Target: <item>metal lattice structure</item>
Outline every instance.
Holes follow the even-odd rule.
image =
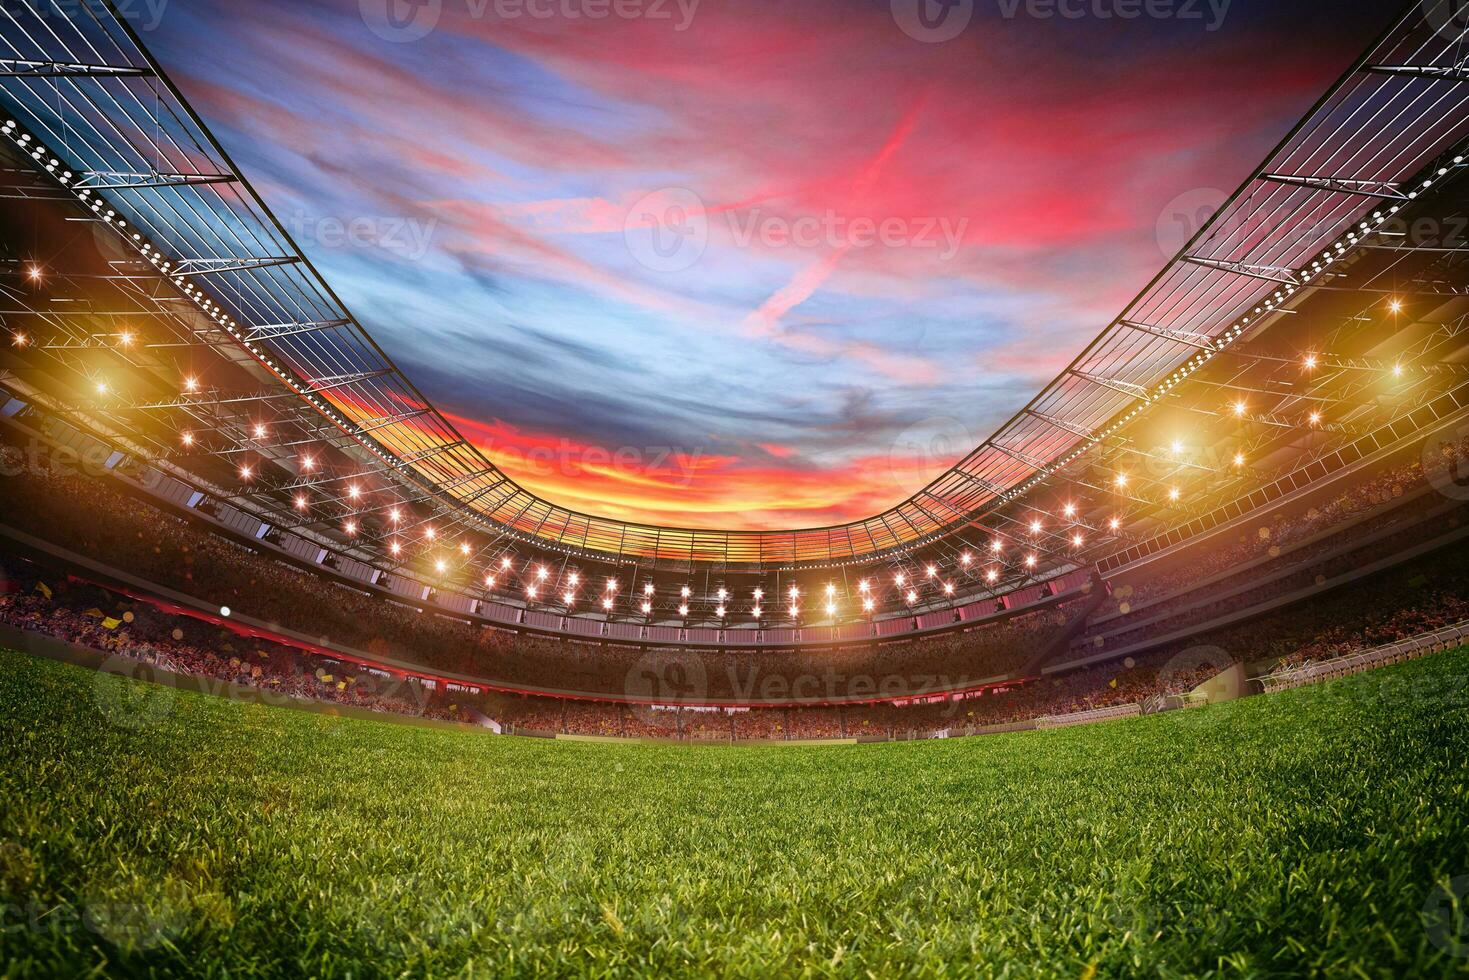
[[[1181,522],[1165,514],[1174,474],[1206,474],[1208,487],[1193,497],[1200,512],[1220,506],[1305,463],[1328,456],[1383,423],[1380,408],[1343,410],[1329,425],[1305,424],[1302,405],[1373,401],[1352,379],[1388,364],[1362,356],[1324,357],[1308,388],[1282,379],[1294,369],[1298,352],[1260,353],[1308,303],[1355,302],[1334,336],[1344,348],[1359,339],[1352,326],[1385,294],[1423,296],[1442,307],[1469,293],[1456,248],[1397,240],[1397,225],[1458,178],[1469,133],[1469,46],[1419,2],[1408,6],[1165,268],[1031,401],[963,460],[905,501],[869,519],[835,526],[785,531],[715,531],[628,523],[567,510],[520,487],[456,429],[391,361],[299,248],[113,5],[31,0],[8,6],[0,23],[0,103],[7,114],[4,134],[37,173],[8,196],[77,205],[105,239],[108,283],[171,335],[147,345],[157,375],[169,350],[206,347],[238,371],[234,384],[112,396],[71,410],[149,457],[187,470],[195,459],[258,460],[262,477],[221,491],[285,529],[327,533],[351,527],[342,549],[361,561],[397,571],[410,562],[394,546],[415,531],[478,534],[465,570],[481,572],[506,553],[556,554],[568,559],[731,573],[869,566],[915,569],[928,561],[957,574],[991,541],[1018,542],[1031,554],[994,553],[1003,575],[977,586],[992,594],[1056,573],[1096,565],[1138,543],[1100,516],[1120,498],[1158,534]],[[1204,413],[1210,386],[1258,392],[1272,404],[1240,414],[1258,430],[1230,444],[1248,466],[1161,459],[1140,433],[1161,409]],[[25,307],[53,329],[44,350],[85,376],[101,311],[89,308],[90,333],[53,310]],[[1447,322],[1420,343],[1413,383],[1425,400],[1462,384],[1457,368],[1428,371],[1460,333]],[[388,485],[408,517],[384,524],[381,504],[355,506],[357,481]],[[332,487],[345,499],[328,513],[292,514],[291,495]],[[1158,461],[1131,485],[1103,485],[1097,473]],[[291,434],[267,446],[250,434],[262,404],[271,404],[271,430]],[[159,417],[190,441],[182,448],[135,419]],[[318,469],[302,467],[300,445],[333,446]],[[1089,502],[1061,513],[1055,494]],[[1312,430],[1312,444],[1299,446],[1292,437],[1302,426]],[[1263,458],[1290,445],[1289,453],[1267,468]]]

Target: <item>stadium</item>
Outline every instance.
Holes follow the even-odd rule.
[[[909,2],[550,4],[14,0],[0,21],[0,974],[11,975],[1452,976],[1469,965],[1469,22],[1457,0],[1319,5],[1283,3],[1152,7]]]

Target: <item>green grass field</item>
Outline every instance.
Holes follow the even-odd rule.
[[[1448,896],[1469,865],[1469,652],[1459,651],[1333,684],[1181,714],[1083,729],[937,742],[826,748],[698,748],[556,743],[357,721],[154,688],[0,651],[0,973],[70,977],[97,970],[136,975],[710,974],[1108,976],[1135,974],[1402,976],[1469,972],[1469,928]]]

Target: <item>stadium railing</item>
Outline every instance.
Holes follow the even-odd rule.
[[[1443,651],[1462,644],[1469,639],[1469,620],[1455,625],[1345,656],[1275,672],[1259,679],[1264,692],[1269,693],[1345,676]]]

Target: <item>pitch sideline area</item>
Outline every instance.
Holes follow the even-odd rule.
[[[127,972],[358,975],[445,973],[687,973],[939,974],[963,967],[1022,975],[1177,973],[1448,975],[1469,970],[1463,897],[1469,890],[1469,648],[1320,685],[1193,711],[1070,730],[832,750],[594,745],[501,738],[280,710],[150,685],[0,651],[0,958],[10,975],[74,975],[102,965]]]

